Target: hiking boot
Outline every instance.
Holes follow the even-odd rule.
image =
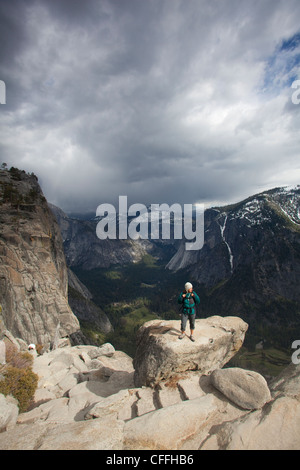
[[[179,339],[183,339],[185,337],[185,333],[182,333],[179,337]]]
[[[191,334],[190,339],[193,343],[194,341],[195,343],[195,339],[193,335],[192,336]]]

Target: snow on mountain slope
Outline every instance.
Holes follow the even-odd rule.
[[[296,232],[300,229],[300,186],[277,188],[252,196],[237,204],[209,209],[205,211],[205,228],[204,245],[202,249],[186,256],[182,246],[184,239],[177,252],[167,265],[168,269],[175,271],[185,268],[190,268],[195,278],[206,284],[211,285],[234,274],[237,267],[251,263],[275,243],[285,244],[287,236],[286,230]],[[277,249],[283,251],[287,250],[276,247],[274,255]]]

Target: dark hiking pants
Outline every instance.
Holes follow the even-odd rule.
[[[192,314],[192,315],[184,313],[182,313],[181,316],[181,331],[185,331],[187,322],[189,319],[190,329],[193,330],[195,329],[195,320],[196,314]]]

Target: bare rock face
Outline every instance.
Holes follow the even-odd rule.
[[[214,370],[222,367],[232,358],[242,345],[248,326],[243,320],[237,317],[226,317],[214,316],[209,318],[196,320],[196,326],[194,334],[195,342],[191,341],[188,336],[180,340],[180,321],[163,321],[155,320],[145,323],[139,330],[137,336],[137,346],[136,355],[134,359],[135,377],[135,386],[154,386],[162,380],[170,377],[178,373],[190,370],[197,370],[202,374],[209,374]]]
[[[69,306],[67,298],[67,270],[59,227],[49,208],[46,200],[34,175],[28,175],[24,172],[15,169],[8,171],[0,171],[0,294],[2,310],[2,328],[9,330],[14,336],[22,339],[29,343],[39,343],[45,346],[49,345],[54,338],[58,324],[60,337],[69,336],[80,331],[79,323]]]
[[[261,408],[251,412],[234,420],[224,421],[222,424],[211,429],[207,438],[198,448],[204,450],[299,450],[300,446],[300,366],[291,364],[270,384],[270,388],[272,399]]]

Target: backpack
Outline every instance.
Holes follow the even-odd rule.
[[[189,315],[193,307],[195,309],[194,313],[196,313],[196,306],[195,302],[192,296],[191,297],[191,293],[187,293],[185,299],[183,299],[183,302],[179,310],[183,312],[184,309],[187,310],[189,309],[189,312],[187,312]],[[185,304],[184,306],[184,300],[185,300],[187,299],[189,303],[189,307],[188,308]]]

